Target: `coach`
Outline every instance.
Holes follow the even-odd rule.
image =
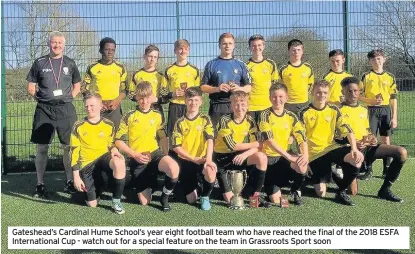
[[[35,161],[38,182],[36,188],[35,197],[46,197],[44,181],[44,175],[47,164],[49,145],[53,138],[56,129],[59,140],[64,149],[63,160],[67,181],[66,185],[64,190],[71,193],[75,192],[73,185],[73,176],[69,161],[69,145],[72,126],[77,119],[75,108],[72,103],[73,99],[80,92],[80,84],[81,78],[75,62],[71,59],[63,54],[65,43],[64,35],[61,32],[55,31],[50,34],[49,43],[50,53],[35,60],[27,76],[28,85],[27,89],[29,94],[38,102],[35,110],[32,130],[31,141],[37,145],[37,151]]]

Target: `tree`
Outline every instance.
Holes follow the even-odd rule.
[[[264,54],[269,58],[273,60],[280,66],[287,63],[289,60],[287,45],[289,41],[295,38],[301,40],[304,44],[304,60],[312,65],[316,79],[320,78],[329,70],[329,61],[322,61],[322,59],[328,59],[329,44],[326,39],[318,35],[315,31],[306,29],[293,29],[281,34],[277,34],[266,38],[266,46]],[[248,48],[247,42],[249,36],[240,36],[236,38],[236,48],[235,55],[243,60],[247,60],[251,55]]]
[[[44,3],[33,1],[27,2],[16,2],[3,5],[9,8],[14,8],[17,17],[13,16],[5,17],[5,36],[4,40],[7,47],[5,47],[5,59],[7,91],[7,100],[14,100],[29,99],[25,88],[27,83],[25,79],[28,70],[35,59],[48,53],[48,38],[51,31],[57,30],[64,33],[66,41],[65,54],[74,59],[77,63],[80,71],[86,69],[87,64],[97,57],[98,51],[96,46],[98,39],[97,33],[93,31],[85,20],[77,15],[73,9],[72,4],[64,3],[62,1],[51,3]]]
[[[415,77],[415,14],[414,10],[415,6],[415,1],[381,1],[366,4],[366,9],[368,12],[368,24],[363,26],[356,26],[355,31],[356,35],[359,40],[359,44],[354,47],[358,49],[363,46],[366,50],[370,49],[381,48],[385,51],[389,58],[390,71],[405,76],[410,76]]]

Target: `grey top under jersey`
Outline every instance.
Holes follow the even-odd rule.
[[[73,100],[72,96],[73,84],[80,82],[81,80],[79,71],[74,60],[66,56],[58,59],[49,59],[49,55],[45,55],[35,60],[28,74],[26,79],[28,82],[37,83],[38,87],[36,94],[37,99],[42,102],[61,101],[66,102],[70,102]],[[62,90],[62,95],[58,96],[54,96],[53,90],[54,91],[58,89]],[[56,80],[59,76],[60,71],[60,76],[59,85],[56,84]],[[59,70],[61,63],[62,60],[62,68]]]

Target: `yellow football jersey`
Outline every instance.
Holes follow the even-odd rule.
[[[346,137],[352,130],[349,125],[345,123],[340,111],[336,105],[328,104],[322,109],[317,109],[311,103],[309,106],[302,109],[299,114],[305,128],[309,152],[310,161],[311,161],[341,146],[334,141],[334,137],[341,138]]]
[[[157,97],[157,98],[161,98],[159,97],[168,95],[165,89],[166,85],[166,80],[163,74],[159,72],[156,70],[150,72],[146,71],[142,68],[133,74],[132,79],[129,85],[129,92],[128,96],[131,100],[135,100],[136,91],[136,87],[140,82],[145,81],[150,82],[152,86],[153,95]]]
[[[178,89],[181,88],[182,83],[187,88],[194,87],[200,85],[200,76],[199,69],[189,63],[185,64],[187,65],[182,66],[176,65],[178,64],[173,64],[168,67],[165,72],[166,83],[166,90],[169,92],[170,102],[178,104],[185,104],[184,96],[180,97],[172,98],[172,94]]]
[[[396,98],[398,92],[396,83],[395,78],[391,73],[385,71],[385,72],[379,74],[373,71],[363,74],[360,84],[361,94],[365,97],[372,99],[376,97],[376,95],[381,94],[383,99],[382,105],[389,105],[389,101]]]
[[[233,153],[236,145],[242,143],[249,143],[257,141],[257,128],[254,119],[250,115],[246,115],[245,119],[240,123],[236,123],[234,120],[233,114],[228,114],[221,117],[217,126],[217,136],[214,148],[214,152],[219,153]]]
[[[113,146],[115,131],[114,124],[110,120],[103,118],[97,123],[92,123],[85,119],[76,122],[73,127],[70,140],[70,157],[71,167],[77,170],[82,170],[86,166],[96,160],[105,153],[109,152],[109,148]]]
[[[146,112],[141,111],[138,105],[136,110],[132,110],[126,113],[121,120],[120,125],[115,137],[116,140],[122,139],[122,140],[126,141],[128,135],[128,143],[130,148],[137,152],[152,152],[159,148],[158,143],[158,139],[166,137],[166,134],[163,121],[163,117],[159,111],[152,109]]]
[[[113,100],[117,98],[121,92],[126,94],[128,94],[126,81],[127,73],[125,67],[121,64],[114,61],[109,64],[103,64],[98,61],[88,66],[81,88],[81,92],[84,93],[88,91],[93,91],[101,95],[103,100]]]
[[[351,128],[352,129],[355,136],[356,140],[361,140],[362,138],[370,133],[370,129],[368,115],[368,109],[364,106],[358,104],[358,105],[354,106],[342,104],[339,109],[343,117],[344,123],[348,124]]]
[[[269,89],[273,81],[277,81],[280,79],[277,68],[275,62],[270,59],[264,58],[261,62],[256,62],[251,59],[246,63],[249,73],[252,79],[252,86],[250,94],[249,103],[249,111],[261,111],[271,106],[272,105],[269,99]]]
[[[340,98],[342,95],[342,91],[341,82],[344,78],[353,76],[351,74],[345,71],[340,72],[336,72],[332,70],[331,70],[326,74],[324,75],[323,79],[329,82],[330,84],[329,97],[328,101],[330,102],[328,103],[339,103],[341,102]]]
[[[272,139],[282,148],[287,151],[289,147],[288,141],[290,136],[294,136],[297,141],[299,145],[306,141],[306,137],[305,130],[295,114],[293,112],[286,110],[280,115],[277,115],[271,107],[261,112],[259,123],[259,131],[260,131],[262,140],[267,140]],[[272,147],[265,143],[264,144],[263,149],[264,153],[268,156],[280,156],[282,155],[275,151]]]
[[[298,66],[294,66],[290,63],[282,66],[279,70],[279,75],[282,81],[282,83],[286,85],[288,89],[288,99],[287,103],[305,103],[309,101],[309,92],[310,88],[314,82],[314,76],[313,71],[311,65],[307,63],[303,63]]]
[[[207,139],[214,139],[214,133],[212,123],[208,115],[200,113],[195,118],[191,119],[187,118],[187,116],[184,116],[178,119],[175,124],[173,133],[172,140],[173,147],[177,147],[181,146],[187,153],[194,157],[202,157],[206,156],[207,144]]]

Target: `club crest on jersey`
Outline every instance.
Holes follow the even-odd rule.
[[[149,120],[149,123],[152,125],[154,125],[155,121],[155,119],[153,118]]]
[[[263,69],[263,73],[266,74],[268,73],[268,70],[267,69]]]
[[[238,69],[234,69],[233,73],[234,72],[236,74],[238,74]]]
[[[63,71],[64,75],[68,75],[69,73],[69,68],[67,67],[63,67]]]
[[[308,73],[304,72],[301,74],[301,78],[302,76],[304,78],[308,76]]]
[[[241,133],[245,136],[248,135],[248,132],[246,131]]]
[[[288,123],[285,123],[284,126],[285,129],[288,129],[289,127]]]
[[[196,128],[199,132],[202,131],[202,126],[200,125],[199,124]]]
[[[326,116],[325,119],[328,123],[329,122],[331,121],[331,117],[330,116]]]
[[[99,137],[102,138],[104,137],[104,132],[102,130],[99,134]]]
[[[157,84],[157,79],[154,79],[152,82],[156,84]]]
[[[361,113],[360,116],[361,119],[363,119],[367,116],[363,113]]]
[[[384,86],[388,85],[387,84],[387,81],[383,81],[382,84]]]
[[[88,134],[88,132],[84,131],[86,132],[83,132],[82,136],[87,136]]]

